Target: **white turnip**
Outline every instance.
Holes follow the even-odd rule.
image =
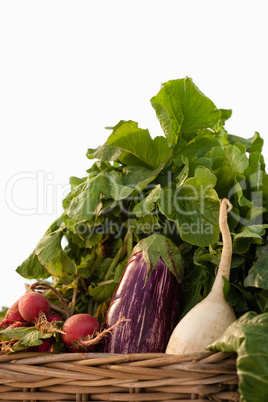
[[[19,300],[18,307],[20,313],[24,320],[32,324],[36,324],[39,320],[39,316],[43,313],[46,317],[49,313],[50,305],[46,297],[40,293],[30,291],[25,293]]]
[[[232,255],[232,240],[227,220],[228,214],[232,207],[230,203],[227,199],[223,199],[220,204],[219,225],[222,236],[223,245],[220,263],[216,277],[211,291],[206,298],[199,303],[185,315],[175,328],[171,336],[166,349],[166,354],[184,354],[198,352],[204,352],[207,346],[220,337],[230,324],[236,320],[236,317],[233,309],[225,300],[223,292],[223,276],[229,281],[230,270]]]

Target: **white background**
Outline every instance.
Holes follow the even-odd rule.
[[[85,155],[88,148],[94,148],[104,143],[109,133],[103,127],[115,125],[120,119],[131,119],[137,121],[142,128],[148,128],[153,137],[162,133],[149,99],[159,91],[162,82],[187,76],[192,77],[196,85],[220,108],[232,108],[233,115],[226,125],[229,132],[249,139],[257,130],[265,140],[264,155],[268,160],[268,127],[267,110],[268,72],[267,41],[268,37],[266,1],[215,0],[111,1],[2,1],[0,3],[0,120],[1,144],[1,257],[0,306],[8,306],[24,293],[24,285],[27,281],[14,271],[32,251],[49,226],[61,213],[61,201],[69,189],[68,181],[70,176],[83,177],[92,163]]]

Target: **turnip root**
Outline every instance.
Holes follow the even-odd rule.
[[[232,240],[227,220],[228,214],[232,207],[230,203],[227,199],[223,199],[220,204],[219,225],[222,236],[223,245],[221,258],[218,270],[212,289],[208,296],[189,311],[178,324],[174,330],[171,336],[166,349],[166,354],[183,354],[199,352],[204,352],[207,346],[219,338],[222,334],[236,318],[233,308],[226,302],[223,292],[223,276],[229,281],[230,270],[232,255]]]
[[[50,305],[48,301],[45,296],[40,293],[30,291],[25,293],[19,300],[18,307],[20,313],[24,320],[32,324],[36,324],[39,319],[39,315],[43,313],[46,317],[49,313]]]

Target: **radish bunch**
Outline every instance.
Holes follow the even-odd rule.
[[[50,310],[50,305],[46,297],[40,293],[32,292],[26,293],[11,306],[8,310],[3,321],[2,321],[0,325],[0,329],[4,329],[17,322],[22,323],[37,324],[39,320],[39,316],[43,313],[46,317]]]
[[[4,346],[7,332],[5,330],[24,327],[34,331],[41,333],[42,344],[30,349],[42,352],[47,352],[54,351],[55,342],[61,340],[61,349],[66,349],[71,352],[81,352],[92,351],[94,346],[98,345],[98,342],[125,319],[120,319],[116,324],[111,327],[101,331],[99,323],[91,314],[76,314],[69,316],[67,311],[67,318],[64,320],[57,314],[52,312],[49,300],[47,299],[45,295],[37,291],[30,290],[18,299],[9,309],[0,325],[0,341],[1,339],[1,332],[5,332],[2,343],[2,352],[4,352]],[[16,336],[10,340],[7,350],[9,353],[14,344],[19,341]],[[62,328],[60,330],[56,324],[59,321],[64,321]]]
[[[1,323],[0,324],[0,329],[4,329],[13,324],[16,322],[20,322],[20,323],[24,322],[24,320],[19,311],[18,304],[19,304],[19,300],[17,300],[7,311],[5,317]]]
[[[56,331],[57,329],[55,323],[57,321],[62,321],[61,317],[55,314],[50,313],[50,304],[47,298],[43,294],[33,291],[29,291],[19,298],[7,311],[4,319],[0,324],[0,330],[26,327],[33,327],[37,330],[42,331],[45,333]],[[41,345],[36,349],[42,351],[50,351],[56,338],[52,337],[44,340],[42,345]],[[17,343],[13,340],[11,340],[11,344]]]

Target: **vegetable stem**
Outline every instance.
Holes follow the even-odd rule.
[[[133,234],[131,228],[128,229],[127,238],[127,259],[129,260],[131,256],[133,249]]]
[[[96,271],[103,260],[104,259],[103,246],[102,244],[99,244],[96,249],[96,254],[97,256],[94,262],[91,266],[91,276]]]
[[[88,304],[88,314],[93,315],[94,303],[93,299],[91,298]]]
[[[119,249],[114,258],[109,268],[106,273],[105,278],[104,276],[104,281],[106,281],[110,279],[110,276],[116,267],[118,263],[124,256],[126,252],[131,254],[132,250],[132,248],[130,251],[130,247],[132,244],[132,232],[130,228],[129,228],[126,234],[122,245]],[[129,236],[131,237],[130,241],[128,240]]]
[[[75,308],[76,300],[78,289],[78,285],[80,277],[78,274],[77,276],[74,283],[74,287],[72,299],[70,307],[70,315],[73,315],[74,313]]]
[[[116,254],[109,268],[106,273],[105,277],[104,278],[105,281],[109,279],[112,273],[120,260],[122,254],[124,250],[124,243],[119,249]]]
[[[222,292],[223,282],[223,275],[228,281],[230,276],[230,269],[232,258],[232,240],[228,224],[228,213],[232,210],[232,205],[228,199],[224,198],[225,199],[221,200],[220,207],[219,223],[220,229],[222,236],[223,245],[222,249],[221,258],[218,269],[218,272],[212,288],[213,292],[221,297],[224,297]]]

